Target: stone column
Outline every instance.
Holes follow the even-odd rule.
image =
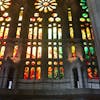
[[[90,12],[90,17],[92,21],[93,30],[94,30],[94,37],[95,37],[96,54],[97,54],[98,64],[99,64],[99,72],[100,72],[100,0],[87,0],[87,3],[89,8],[89,12]],[[99,74],[100,74],[100,73]]]

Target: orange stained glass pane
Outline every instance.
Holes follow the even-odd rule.
[[[35,59],[36,57],[36,47],[32,47],[32,58]]]
[[[27,80],[29,76],[29,67],[25,67],[24,72],[24,79]]]
[[[42,28],[39,28],[38,32],[39,30],[38,35],[38,39],[42,40]]]
[[[11,17],[6,17],[8,18],[5,18],[6,23],[7,22],[11,21]]]
[[[41,78],[41,69],[42,68],[38,67],[36,69],[36,80],[42,79]]]
[[[56,61],[54,61],[54,65],[58,65],[58,62]]]
[[[38,47],[37,58],[41,58],[42,56],[42,47],[38,46],[40,47]]]
[[[16,38],[20,38],[21,27],[17,27]]]
[[[3,38],[4,26],[1,26],[0,31],[0,39]]]
[[[52,67],[48,67],[48,78],[52,78]]]
[[[17,57],[18,55],[18,45],[16,45],[15,47],[14,45],[13,57]]]
[[[30,71],[30,79],[34,79],[35,77],[35,68],[33,66]]]
[[[31,52],[31,46],[28,46],[27,49],[26,54],[26,58],[30,58]]]
[[[89,79],[93,79],[93,77],[92,68],[90,66],[87,70],[88,76]]]
[[[38,29],[38,27],[34,27],[34,30],[33,39],[37,39]]]
[[[58,39],[62,39],[62,29],[60,28],[58,28]]]
[[[3,58],[5,50],[5,46],[2,46],[0,50],[0,58]]]

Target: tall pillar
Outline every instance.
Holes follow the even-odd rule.
[[[95,40],[96,52],[98,61],[99,69],[99,75],[100,73],[100,0],[87,0],[87,3],[89,8],[90,16],[92,21],[92,25],[93,27]]]

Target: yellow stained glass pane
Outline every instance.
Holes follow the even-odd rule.
[[[91,40],[91,33],[89,27],[87,27],[86,30],[88,40]]]
[[[76,48],[73,44],[71,47],[72,57],[76,57]]]
[[[82,37],[83,40],[86,40],[86,34],[85,29],[81,29]]]
[[[70,36],[72,40],[74,37],[74,32],[73,27],[68,28],[70,29]]]
[[[52,58],[52,47],[49,46],[48,49],[48,58]]]
[[[72,21],[72,16],[71,11],[68,11],[68,20],[71,21]]]

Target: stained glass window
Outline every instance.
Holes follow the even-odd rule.
[[[68,9],[68,20],[69,28],[70,38],[73,39],[74,39],[74,31],[73,26],[72,13],[70,6]]]
[[[81,26],[80,24],[81,28],[82,39],[83,41],[84,57],[87,68],[87,72],[89,80],[90,79],[98,79],[98,70],[97,72],[98,68],[97,59],[95,52],[95,49],[94,40],[92,27],[91,22],[89,17],[88,8],[86,2],[86,0],[82,1],[84,0],[81,0],[80,5],[82,9],[81,18],[80,17]]]
[[[11,0],[1,0],[0,3],[0,12],[1,10],[0,15],[0,66],[1,66],[3,58],[4,58],[6,49],[7,40],[10,28],[10,25],[11,17],[10,17],[8,12],[4,10],[8,9],[11,4]]]
[[[28,78],[26,79],[34,79],[38,80],[41,79],[41,65],[42,51],[42,37],[43,33],[42,29],[43,31],[42,26],[42,19],[39,15],[39,13],[34,13],[33,17],[30,18],[30,21],[28,33],[28,38],[29,42],[27,42],[26,58],[26,60],[30,59],[33,61],[26,61],[26,66],[28,66],[29,70],[30,70],[27,75],[28,75]]]
[[[41,12],[42,11],[46,13],[49,11],[53,11],[54,8],[55,10],[57,5],[56,0],[37,0],[34,5],[35,5],[35,8],[39,10]]]
[[[61,18],[57,16],[59,15],[57,13],[53,13],[52,16],[47,20],[49,21],[48,28],[48,78],[51,79],[60,79],[64,77],[64,72],[63,63],[62,59],[63,61],[63,55],[62,40],[62,28],[60,22],[61,22]]]
[[[11,0],[0,0],[0,11],[4,11],[9,8],[9,7],[11,4]]]
[[[23,17],[24,9],[22,6],[20,9],[18,21],[18,25],[16,33],[16,38],[20,38],[20,36],[22,24]]]

